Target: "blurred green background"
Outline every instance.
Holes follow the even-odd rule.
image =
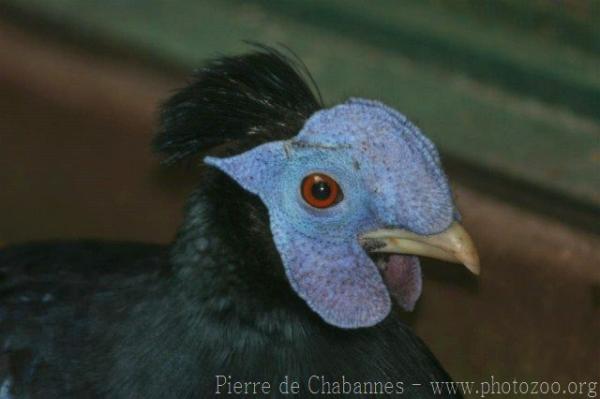
[[[459,203],[481,251],[484,271],[479,281],[449,266],[426,261],[426,292],[414,314],[405,316],[430,345],[456,379],[484,380],[492,374],[503,379],[597,380],[600,370],[600,119],[600,1],[508,0],[305,1],[87,0],[0,0],[0,241],[15,243],[34,239],[90,237],[168,242],[179,223],[183,200],[195,182],[193,170],[161,170],[149,150],[157,105],[185,83],[185,78],[207,58],[249,50],[245,40],[289,47],[305,61],[330,105],[352,96],[378,98],[402,111],[440,146],[445,166],[455,184]]]
[[[480,173],[494,173],[502,185],[525,182],[555,196],[566,197],[579,206],[595,209],[596,217],[600,200],[600,72],[600,1],[505,1],[380,0],[370,3],[358,0],[248,1],[142,0],[107,1],[73,0],[5,0],[8,9],[22,16],[23,11],[52,25],[52,29],[90,45],[116,47],[126,54],[139,56],[151,62],[186,71],[198,66],[208,57],[247,50],[244,39],[272,44],[284,43],[301,56],[314,74],[327,100],[334,102],[352,95],[379,98],[397,107],[417,122],[439,145],[456,166],[475,165]]]

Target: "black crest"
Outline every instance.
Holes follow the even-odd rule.
[[[261,45],[254,45],[256,50],[246,55],[219,58],[209,62],[194,74],[191,83],[166,101],[161,110],[159,131],[153,143],[155,150],[166,155],[165,162],[172,163],[209,150],[218,147],[225,153],[240,151],[268,141],[285,139],[296,135],[310,115],[323,107],[319,91],[303,63],[296,57],[292,58],[273,48]]]

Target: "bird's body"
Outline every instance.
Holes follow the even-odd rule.
[[[269,222],[272,210],[223,171],[213,168],[203,170],[201,184],[189,201],[184,222],[174,242],[168,246],[129,243],[61,242],[22,245],[0,250],[0,343],[3,351],[0,360],[0,398],[206,398],[238,393],[235,382],[247,383],[237,397],[251,397],[254,393],[283,398],[281,382],[299,382],[299,397],[315,397],[350,390],[359,397],[372,397],[376,393],[407,397],[436,397],[429,387],[430,382],[451,380],[423,343],[400,320],[396,312],[382,313],[375,323],[361,315],[358,320],[344,308],[332,318],[297,292],[296,281],[291,285],[289,265],[272,235]],[[170,132],[187,118],[176,115],[164,123]],[[189,92],[172,102],[189,107]],[[182,142],[162,141],[162,146],[176,146],[180,158]],[[300,128],[296,125],[272,125],[282,131]],[[228,153],[242,152],[244,145],[226,149]],[[229,68],[228,77],[236,76]]]
[[[184,225],[173,248],[146,244],[86,242],[39,243],[16,246],[0,252],[2,271],[1,297],[3,318],[0,329],[4,347],[2,383],[14,393],[9,398],[87,397],[126,398],[206,398],[215,395],[218,375],[230,376],[239,381],[269,381],[276,394],[285,376],[303,383],[302,390],[307,396],[309,379],[313,390],[322,389],[320,375],[327,381],[357,381],[404,382],[406,390],[414,389],[408,384],[450,380],[420,340],[394,315],[371,329],[343,330],[327,325],[293,294],[283,276],[266,274],[260,271],[281,270],[281,265],[268,265],[270,248],[254,249],[250,243],[257,238],[250,222],[261,211],[256,201],[247,202],[245,207],[236,207],[250,196],[230,182],[231,195],[219,202],[208,192],[197,191],[194,198],[202,196],[204,201],[190,201],[188,224]],[[230,258],[226,243],[232,234],[238,237],[238,244],[247,243],[247,254]],[[212,178],[226,182],[225,178],[212,173]],[[233,213],[217,209],[237,209]]]

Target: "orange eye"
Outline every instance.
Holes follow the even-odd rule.
[[[313,173],[304,178],[301,185],[301,193],[304,200],[310,205],[316,208],[326,208],[334,205],[340,202],[343,198],[342,192],[337,182],[333,178],[321,173]]]

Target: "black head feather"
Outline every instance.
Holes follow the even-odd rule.
[[[156,151],[166,155],[165,163],[171,163],[218,148],[222,155],[232,152],[232,146],[238,152],[268,141],[290,138],[298,133],[309,116],[323,107],[319,91],[306,68],[297,57],[292,58],[273,48],[255,44],[256,51],[245,55],[215,59],[195,73],[190,84],[165,102],[160,115],[160,127],[153,144]]]

